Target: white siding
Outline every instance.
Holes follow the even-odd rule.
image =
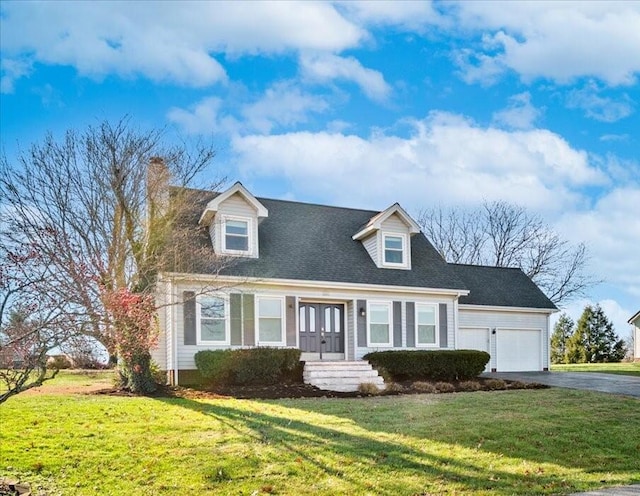
[[[222,214],[245,217],[256,217],[257,213],[253,206],[248,203],[240,194],[236,193],[220,204],[218,212]]]
[[[635,323],[633,330],[634,334],[634,344],[635,350],[634,355],[634,359],[640,361],[640,322],[636,321],[636,325]]]
[[[261,284],[254,287],[243,289],[259,295],[296,296],[300,299],[315,301],[345,302],[346,322],[345,347],[346,359],[359,359],[365,354],[376,349],[357,347],[356,313],[357,309],[356,300],[360,299],[369,300],[400,301],[403,307],[402,322],[402,336],[403,348],[406,343],[406,317],[404,308],[407,301],[415,302],[442,303],[447,303],[447,317],[448,347],[452,348],[454,344],[455,329],[453,297],[445,296],[424,296],[412,294],[351,289],[331,290],[303,288],[293,286],[287,287],[270,286],[266,284]],[[171,312],[177,343],[177,370],[190,370],[195,369],[194,354],[201,350],[231,348],[227,346],[184,345],[183,314],[183,306],[181,302],[171,307]],[[184,282],[175,287],[175,292],[181,301],[183,291],[194,291],[199,294],[205,286],[201,284]],[[228,292],[237,292],[239,288],[228,288]],[[171,326],[166,326],[169,333]]]
[[[388,231],[409,234],[409,229],[407,225],[402,221],[398,215],[394,213],[394,214],[387,218],[381,225],[381,231]]]
[[[210,227],[210,233],[214,250],[218,253],[222,253],[222,242],[224,235],[222,228],[223,219],[227,216],[250,219],[251,231],[249,236],[250,250],[250,255],[257,258],[259,254],[258,239],[258,222],[257,213],[253,206],[245,200],[242,195],[236,193],[228,198],[219,205],[218,211]]]
[[[490,351],[491,359],[490,364],[492,369],[496,369],[496,335],[492,331],[496,329],[527,330],[533,330],[538,329],[542,331],[542,341],[543,345],[542,356],[542,363],[545,368],[549,368],[549,318],[548,314],[537,312],[529,312],[525,310],[519,311],[513,311],[465,309],[463,305],[459,305],[459,327],[488,328],[491,330],[490,341]]]
[[[363,245],[376,265],[377,266],[379,265],[379,261],[378,257],[379,251],[378,249],[379,241],[377,233],[373,233],[373,234],[366,238],[362,241]]]
[[[383,299],[386,301],[401,301],[402,349],[415,350],[433,349],[435,348],[415,347],[407,348],[407,325],[406,302],[437,304],[444,303],[447,305],[447,345],[444,349],[453,349],[455,336],[454,309],[453,299],[448,299],[445,297],[434,297],[430,298],[418,297],[408,297],[405,295],[397,295],[386,298],[382,298],[377,295],[369,295],[369,297],[363,294],[362,298],[371,301]],[[377,347],[355,347],[355,359],[361,359],[366,353],[377,351],[382,351],[399,348]],[[357,330],[354,329],[354,337]]]
[[[167,370],[167,334],[165,331],[168,320],[166,314],[166,284],[159,284],[158,291],[155,303],[158,309],[158,326],[159,332],[158,341],[155,347],[150,350],[151,357],[161,370]]]

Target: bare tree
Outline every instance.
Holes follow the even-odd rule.
[[[0,212],[3,238],[14,244],[28,242],[50,268],[44,287],[54,287],[57,293],[76,314],[76,322],[83,332],[101,342],[112,356],[118,353],[118,321],[114,317],[113,296],[125,290],[132,294],[152,295],[157,275],[167,262],[188,254],[193,259],[213,256],[212,251],[189,245],[194,238],[185,234],[176,219],[193,207],[192,192],[187,188],[211,162],[215,154],[212,145],[200,143],[165,146],[163,130],[141,130],[134,128],[127,117],[114,124],[103,122],[82,132],[71,130],[59,141],[49,134],[42,142],[19,154],[16,163],[11,165],[4,155],[0,167],[0,194],[4,207]],[[135,357],[145,363],[125,363],[126,378],[131,378],[132,369],[141,370],[148,376],[148,358]],[[220,259],[210,263],[222,265],[227,261]],[[125,386],[136,388],[132,381],[126,380]],[[169,184],[176,186],[169,197]]]
[[[418,221],[425,235],[448,262],[487,265],[499,267],[519,267],[536,283],[555,304],[560,305],[583,294],[586,289],[598,281],[585,272],[589,256],[584,244],[572,245],[557,234],[537,216],[530,214],[522,207],[500,201],[484,203],[481,209],[471,211],[437,208],[421,211]]]
[[[54,285],[49,286],[49,291],[44,291],[50,273],[48,265],[41,259],[41,255],[28,244],[13,245],[3,237],[0,246],[0,404],[12,396],[31,388],[36,387],[55,376],[56,370],[48,371],[46,367],[47,354],[75,333],[75,326],[71,325],[75,317],[73,307],[68,305],[67,299],[60,298]]]

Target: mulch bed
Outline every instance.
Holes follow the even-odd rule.
[[[352,398],[373,396],[359,392],[338,392],[322,390],[314,386],[301,383],[281,383],[273,385],[218,385],[200,389],[189,388],[180,386],[162,386],[154,393],[146,395],[152,397],[170,397],[194,399],[211,399],[222,398],[255,399],[308,398]],[[473,381],[457,382],[459,381],[449,382],[452,388],[445,392],[459,392],[470,391],[468,382],[477,382],[479,391],[485,391],[546,388],[547,386],[534,383],[527,384],[516,381],[498,381],[494,379],[478,378]],[[429,383],[437,388],[437,381],[420,381],[417,387],[414,381],[395,382],[393,387],[380,392],[377,396],[409,394],[425,394],[424,384]],[[106,389],[92,393],[119,396],[137,396],[129,391],[120,389]],[[438,391],[439,394],[446,391]]]

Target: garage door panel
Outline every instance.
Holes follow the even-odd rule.
[[[542,330],[518,329],[498,329],[496,335],[496,352],[497,370],[502,372],[515,371],[537,371],[542,370]]]
[[[484,351],[490,353],[490,328],[460,328],[458,335],[458,342],[457,349],[467,349]],[[490,371],[490,363],[488,363],[484,371]]]

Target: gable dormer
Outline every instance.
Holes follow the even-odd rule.
[[[378,268],[385,268],[411,270],[411,237],[421,231],[418,225],[399,204],[395,204],[371,218],[352,238],[361,242]]]
[[[209,202],[201,216],[199,223],[209,228],[213,246],[215,252],[222,255],[237,256],[253,258],[258,258],[259,254],[258,233],[258,225],[262,219],[268,217],[268,211],[240,182],[236,182],[232,187],[217,196]]]

